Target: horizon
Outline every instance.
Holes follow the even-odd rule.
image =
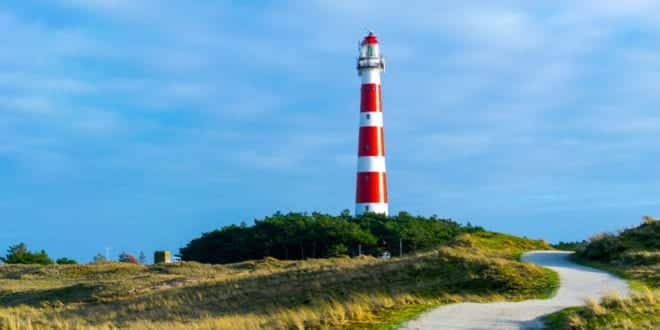
[[[197,4],[174,0],[165,7],[156,1],[53,0],[46,3],[30,0],[0,5],[0,98],[0,204],[5,226],[0,233],[0,256],[10,246],[24,241],[30,250],[45,250],[52,258],[69,257],[84,263],[109,248],[113,260],[123,251],[137,256],[142,250],[150,261],[155,250],[177,250],[201,234],[231,224],[248,223],[279,211],[337,213],[354,207],[360,81],[355,69],[358,41],[371,29],[377,34],[388,69],[382,76],[383,106],[390,214],[406,211],[414,215],[434,215],[496,231],[554,242],[583,240],[597,233],[614,231],[639,224],[643,215],[660,215],[660,113],[656,110],[660,95],[656,86],[660,81],[660,4],[643,0],[539,3],[511,1],[497,5],[483,1],[466,3],[424,1],[400,7],[393,1],[333,1]]]

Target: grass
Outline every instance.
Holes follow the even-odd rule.
[[[549,329],[660,329],[660,290],[656,289],[647,289],[628,298],[624,298],[614,295],[605,297],[600,303],[592,300],[587,301],[587,306],[566,309],[547,317],[545,321]]]
[[[547,250],[552,249],[548,242],[541,240],[534,240],[501,233],[489,232],[480,232],[468,235],[462,235],[449,244],[455,246],[476,248],[480,250],[487,251],[491,255],[512,259],[519,260],[524,252],[535,250]]]
[[[519,262],[516,258],[526,250],[548,249],[547,243],[501,234],[483,232],[463,235],[444,247],[400,258],[381,260],[370,257],[322,259],[310,259],[303,261],[282,261],[270,258],[225,265],[211,265],[195,263],[148,266],[124,264],[30,266],[0,265],[0,329],[111,329],[120,328],[143,329],[293,329],[314,328],[389,329],[437,305],[465,301],[521,300],[551,295],[559,284],[555,273],[534,265]]]
[[[618,275],[627,280],[634,292],[631,297],[624,298],[615,294],[605,297],[599,302],[592,300],[586,301],[586,306],[566,309],[548,316],[545,320],[549,329],[660,329],[660,261],[660,254],[658,241],[660,229],[660,221],[645,216],[643,224],[638,227],[627,229],[618,235],[597,235],[592,241],[605,238],[609,245],[605,245],[602,241],[588,244],[573,258],[575,262],[588,266],[601,269]],[[599,256],[596,261],[587,257],[595,255]]]
[[[397,325],[404,323],[415,318],[421,314],[431,309],[438,307],[438,304],[416,304],[414,305],[409,305],[397,308],[385,309],[379,312],[379,319],[374,322],[366,322],[362,323],[358,322],[354,322],[345,328],[352,330],[361,329],[384,330],[390,330],[397,329]]]

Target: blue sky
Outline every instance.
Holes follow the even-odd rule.
[[[177,249],[199,234],[230,223],[248,222],[280,210],[337,212],[353,208],[360,84],[354,68],[357,42],[369,28],[377,32],[388,64],[383,83],[390,210],[448,217],[492,229],[556,241],[582,239],[594,233],[638,224],[642,215],[660,215],[660,14],[656,1],[467,1],[320,1],[291,2],[79,0],[15,1],[0,2],[0,249],[23,240],[33,249],[45,249],[54,257],[69,256],[85,262],[108,247],[111,253]]]

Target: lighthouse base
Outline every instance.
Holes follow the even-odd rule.
[[[358,215],[358,216],[368,212],[381,214],[388,215],[388,204],[386,203],[357,203],[356,205],[355,214]]]

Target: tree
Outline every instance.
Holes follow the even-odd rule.
[[[119,262],[130,263],[137,264],[139,263],[137,259],[132,255],[125,253],[127,252],[122,252],[119,256]]]
[[[345,255],[348,253],[348,249],[345,245],[341,244],[337,244],[330,246],[328,250],[328,255],[332,257],[336,257],[340,256]]]
[[[141,264],[145,264],[147,263],[147,259],[146,256],[143,251],[140,251],[139,259],[139,263]]]
[[[1,261],[8,264],[37,264],[46,265],[54,263],[48,256],[44,250],[42,250],[39,252],[33,252],[29,251],[25,243],[21,243],[9,247],[7,251],[7,256],[0,258]]]
[[[228,263],[270,257],[288,260],[309,258],[325,258],[345,254],[356,255],[360,253],[377,256],[393,248],[398,252],[401,245],[404,252],[433,248],[447,242],[462,233],[481,230],[480,227],[467,226],[463,227],[452,220],[441,219],[436,216],[428,217],[414,216],[405,212],[390,217],[380,214],[370,213],[357,217],[352,217],[347,209],[335,216],[316,212],[310,213],[285,213],[278,212],[262,219],[255,220],[253,225],[231,225],[203,234],[180,249],[180,255],[183,260],[210,263]]]
[[[56,263],[62,265],[73,264],[77,264],[77,262],[75,260],[64,257],[56,260]]]

